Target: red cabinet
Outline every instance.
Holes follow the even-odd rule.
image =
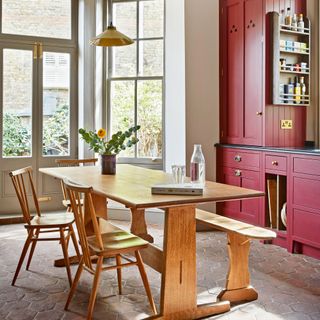
[[[308,154],[302,154],[265,150],[264,148],[244,147],[227,145],[217,148],[218,159],[217,164],[218,181],[227,184],[264,191],[267,195],[263,198],[238,201],[233,201],[221,203],[217,206],[218,213],[253,224],[266,227],[273,226],[278,236],[273,243],[286,248],[289,252],[303,253],[320,259],[320,156],[315,156]],[[286,202],[286,225],[284,224],[281,210]],[[276,193],[268,188],[273,184],[269,181],[276,183]],[[271,223],[276,218],[277,223]]]
[[[221,140],[228,143],[255,145],[262,145],[263,102],[263,0],[228,0],[222,11],[221,27],[225,29],[224,35],[221,40],[222,52],[222,84],[224,87],[224,91],[221,96]]]
[[[320,258],[320,157],[316,157],[300,155],[292,155],[292,168],[290,177],[291,203],[291,213],[289,217],[290,228],[289,251],[307,254],[315,257]]]
[[[251,152],[234,149],[225,149],[221,150],[220,159],[222,159],[222,166],[218,168],[220,178],[220,182],[241,187],[252,189],[262,190],[259,167],[260,169],[260,154],[256,152]],[[225,202],[219,206],[219,210],[225,215],[235,219],[241,220],[252,224],[259,225],[260,223],[260,216],[259,214],[262,208],[262,198],[257,198],[255,199],[250,199],[246,200]]]

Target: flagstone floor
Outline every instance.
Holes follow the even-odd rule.
[[[63,309],[69,289],[65,268],[54,268],[53,263],[54,259],[61,257],[61,250],[58,243],[38,243],[29,272],[22,268],[15,287],[10,285],[26,235],[25,229],[22,224],[0,226],[0,319],[11,320],[64,320],[85,319],[92,280],[92,276],[84,271],[76,294],[73,299],[68,312]],[[294,320],[320,320],[320,261],[306,256],[290,254],[283,249],[272,245],[265,245],[255,240],[252,244],[250,259],[250,269],[252,280],[252,284],[258,291],[260,297],[257,301],[234,307],[230,312],[209,319],[230,320],[278,320],[283,319]],[[94,313],[94,319],[122,320],[129,319],[142,319],[151,314],[146,296],[137,270],[134,267],[123,269],[123,296],[117,295],[117,288],[116,271],[103,272]],[[224,285],[228,264],[225,234],[220,232],[198,232],[197,237],[197,266],[199,302],[213,302]],[[146,267],[147,273],[157,307],[159,302],[160,275],[150,268]],[[163,237],[162,227],[158,225],[151,225],[150,232],[155,236],[155,242],[161,246]],[[119,225],[128,228],[128,222],[114,221]],[[74,275],[78,266],[72,266],[72,271]]]

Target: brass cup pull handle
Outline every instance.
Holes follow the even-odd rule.
[[[235,170],[234,172],[235,176],[241,176],[241,170]]]
[[[241,156],[240,155],[236,155],[234,158],[235,161],[237,162],[241,162]]]
[[[272,161],[272,165],[277,166],[278,166],[278,162],[276,161]]]

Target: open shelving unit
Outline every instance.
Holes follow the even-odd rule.
[[[280,24],[280,17],[278,13],[272,11],[271,16],[271,27],[272,43],[271,47],[272,63],[272,102],[274,105],[307,106],[310,104],[310,75],[311,69],[310,65],[311,59],[310,32],[311,34],[310,22],[308,18],[304,18],[304,22],[305,28],[296,30],[290,26]],[[304,95],[288,94],[283,91],[283,86],[287,84],[296,77],[299,79],[303,75],[306,87],[306,92]],[[280,59],[286,59],[286,64],[282,66]],[[301,63],[306,64],[306,67],[302,68]]]

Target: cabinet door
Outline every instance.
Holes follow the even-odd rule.
[[[234,201],[230,201],[224,202],[223,207],[222,205],[223,214],[229,217],[247,222],[253,224],[258,225],[259,221],[260,205],[261,199],[257,198],[258,199],[253,199]],[[236,186],[247,188],[251,189],[260,190],[260,179],[258,171],[245,170],[227,167],[223,167],[223,183]]]
[[[235,169],[227,167],[223,167],[222,169],[223,173],[221,182],[230,185],[236,186],[240,186],[240,179],[237,175],[236,177]],[[226,201],[225,203],[224,201],[222,208],[224,216],[225,215],[232,218],[237,218],[238,215],[240,211],[240,201]]]
[[[240,201],[240,219],[247,222],[252,224],[259,225],[259,217],[261,209],[260,208],[261,198],[255,198],[253,199],[244,200]],[[260,190],[260,181],[259,172],[247,170],[242,170],[240,186],[249,189]]]
[[[244,95],[243,118],[243,143],[251,145],[262,145],[263,115],[263,70],[264,70],[263,63],[263,0],[245,0],[244,3]]]
[[[226,110],[221,110],[222,113],[225,113],[225,118],[226,131],[224,134],[226,135],[225,140],[229,143],[242,143],[242,128],[243,116],[242,112],[243,108],[243,0],[227,1],[226,12],[226,26],[227,30],[226,34],[227,50],[227,57],[225,69],[227,78],[226,85],[226,104],[225,106]]]

